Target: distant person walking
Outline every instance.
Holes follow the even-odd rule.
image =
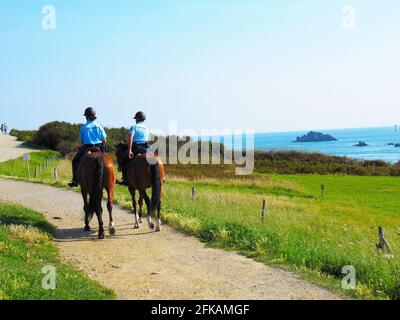
[[[3,131],[6,136],[8,132],[8,128],[5,122],[3,125]]]
[[[4,134],[4,124],[1,124],[1,125],[0,129],[2,134]]]

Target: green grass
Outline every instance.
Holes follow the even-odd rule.
[[[400,299],[400,208],[399,204],[400,178],[388,177],[332,175],[266,175],[258,174],[247,178],[235,179],[194,179],[176,178],[169,176],[164,189],[162,219],[173,227],[198,237],[210,245],[236,251],[260,261],[297,271],[313,281],[341,292],[342,268],[347,265],[355,266],[357,274],[357,289],[344,292],[354,297],[373,299]],[[377,252],[375,245],[378,241],[377,226],[383,226],[386,232],[386,236],[394,251],[394,259],[388,259]],[[70,179],[70,162],[63,160],[58,163],[60,178],[56,185],[60,186]],[[130,196],[126,188],[117,186],[116,201],[123,206],[130,208]],[[267,203],[265,224],[261,224],[261,205],[264,198]],[[195,202],[191,200],[191,186],[196,187],[197,195]],[[320,183],[325,183],[325,197],[321,197]]]
[[[29,168],[28,172],[28,161],[24,161],[21,157],[14,160],[10,160],[6,162],[0,163],[0,176],[6,176],[10,177],[27,179],[30,177],[33,181],[35,174],[35,168],[37,173],[36,177],[39,179],[51,179],[53,176],[53,170],[57,163],[53,158],[54,157],[58,156],[59,152],[49,151],[43,151],[39,152],[34,152],[30,153]],[[46,160],[49,162],[46,168]]]
[[[341,292],[342,268],[347,265],[355,266],[357,274],[357,289],[344,292],[354,297],[372,299],[400,299],[400,252],[398,246],[400,238],[400,208],[398,204],[398,194],[400,190],[400,179],[392,177],[320,176],[316,175],[273,175],[252,177],[247,180],[213,180],[189,181],[173,178],[167,181],[163,199],[163,219],[173,227],[198,237],[210,245],[238,251],[259,261],[288,267],[301,273],[313,281]],[[395,252],[393,259],[388,259],[377,252],[375,245],[378,241],[377,226],[384,226],[387,238]],[[125,207],[130,207],[130,197],[125,188],[118,187],[117,198]],[[261,208],[263,198],[267,201],[266,220],[264,225],[261,221]],[[191,189],[193,185],[198,192],[195,201],[191,201]],[[322,200],[320,188],[322,182],[326,185],[325,196]]]
[[[41,214],[16,205],[5,204],[0,202],[0,299],[13,300],[64,300],[111,299],[115,296],[112,291],[103,287],[87,278],[73,267],[60,261],[58,248],[53,244],[52,237],[53,228],[44,218]],[[54,266],[56,273],[56,288],[52,290],[45,290],[42,286],[42,280],[46,274],[42,272],[44,266]]]

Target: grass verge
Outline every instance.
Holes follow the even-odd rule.
[[[0,202],[0,299],[5,300],[98,300],[111,299],[115,296],[112,291],[101,286],[88,278],[71,266],[60,261],[58,248],[53,243],[52,238],[53,228],[41,214],[20,206],[8,204]],[[55,290],[43,288],[42,281],[49,284],[45,278],[49,271],[49,267],[55,269]]]

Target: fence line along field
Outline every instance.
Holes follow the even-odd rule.
[[[351,296],[362,298],[371,298],[396,299],[400,298],[400,263],[398,246],[400,225],[399,221],[400,209],[397,203],[397,196],[400,189],[400,182],[397,178],[388,176],[369,177],[342,175],[300,175],[256,174],[244,179],[209,178],[195,179],[178,175],[179,170],[174,170],[175,176],[168,176],[163,203],[162,219],[173,227],[198,237],[212,246],[238,251],[257,260],[295,270],[310,280],[340,291],[343,277],[342,268],[349,265],[355,268],[357,276],[357,289],[345,291]],[[70,163],[66,160],[57,160],[57,164],[59,179],[49,176],[39,177],[35,180],[63,187],[70,177]],[[375,245],[379,243],[378,226],[384,226],[387,241],[391,244],[394,254],[390,256],[378,252]],[[125,187],[118,186],[116,200],[122,206],[130,208],[130,195]],[[0,165],[0,175],[10,175],[8,169],[16,164],[11,161]],[[264,224],[261,213],[264,199],[266,204]],[[45,151],[32,156],[32,158],[49,156]],[[324,197],[321,196],[321,180],[325,186]],[[20,171],[17,176],[25,178]],[[195,197],[191,194],[194,187]]]

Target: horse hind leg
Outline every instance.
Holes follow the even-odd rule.
[[[103,239],[105,238],[105,234],[103,224],[102,213],[103,209],[101,207],[96,209],[96,214],[98,219],[99,227],[98,237],[99,239]]]
[[[147,210],[147,217],[148,225],[151,230],[154,230],[154,223],[152,222],[151,211],[151,206],[150,199],[147,194],[145,190],[141,190],[140,192],[141,198],[142,196],[146,204]]]
[[[136,191],[134,188],[130,187],[129,190],[131,195],[132,201],[132,209],[134,216],[134,229],[138,229],[139,227],[138,217],[137,208],[136,195]]]
[[[157,232],[161,231],[161,226],[160,228],[161,224],[160,214],[161,208],[161,201],[159,201],[157,208],[157,218],[155,231]]]
[[[91,218],[92,215],[90,215],[89,208],[88,198],[87,197],[88,195],[85,189],[83,188],[81,188],[81,192],[84,204],[83,208],[85,215],[85,224],[84,231],[86,232],[90,232],[90,230],[91,230],[89,225]]]
[[[112,215],[113,205],[112,201],[109,200],[107,203],[107,207],[109,214],[109,231],[110,235],[115,235],[116,232],[114,223]]]
[[[143,213],[142,214],[143,206],[143,199],[141,196],[139,199],[139,223],[142,223]]]
[[[114,221],[112,215],[112,211],[114,206],[113,203],[113,193],[114,193],[111,188],[113,188],[109,186],[106,190],[107,190],[107,207],[109,218],[109,231],[111,236],[115,235],[115,230]]]

